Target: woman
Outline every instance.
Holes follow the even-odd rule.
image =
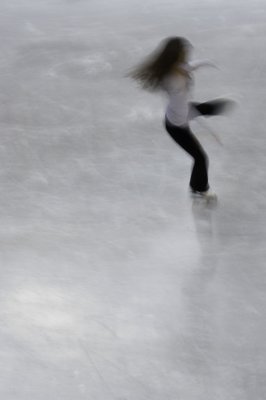
[[[165,117],[165,127],[167,131],[176,143],[182,147],[194,160],[190,181],[191,192],[196,195],[209,199],[215,199],[217,195],[209,190],[208,175],[208,157],[199,142],[191,131],[189,125],[189,120],[198,115],[206,115],[208,116],[220,114],[229,103],[227,100],[219,100],[203,103],[193,103],[190,101],[191,95],[191,89],[193,85],[193,71],[203,65],[213,65],[208,62],[189,63],[189,58],[192,47],[187,39],[180,37],[167,38],[158,50],[142,64],[133,70],[130,74],[130,76],[140,82],[144,89],[153,90],[164,90],[168,94],[169,100]]]

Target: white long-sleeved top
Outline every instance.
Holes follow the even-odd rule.
[[[206,65],[214,65],[207,61],[196,61],[182,65],[182,68],[188,73],[188,77],[178,74],[171,74],[165,78],[162,86],[163,90],[168,94],[169,101],[166,110],[166,117],[170,123],[174,125],[179,126],[187,125],[189,120],[193,117],[193,111],[190,107],[190,102],[192,98],[193,76],[193,71],[201,66]]]

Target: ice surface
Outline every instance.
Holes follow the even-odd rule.
[[[80,400],[264,400],[266,396],[265,308],[266,304],[265,243],[266,234],[265,213],[265,99],[265,60],[266,6],[265,1],[155,0],[82,0],[0,0],[1,51],[0,56],[0,154],[1,212],[0,283],[0,397],[4,400]],[[187,191],[191,160],[168,138],[163,126],[164,99],[139,90],[125,75],[128,69],[154,48],[162,38],[171,35],[186,35],[195,46],[195,57],[209,58],[219,65],[220,70],[204,70],[197,73],[195,96],[198,101],[228,94],[240,103],[233,114],[208,121],[209,129],[219,135],[223,145],[218,144],[205,126],[193,122],[193,128],[210,156],[210,180],[219,197],[218,207],[212,208],[190,200]]]

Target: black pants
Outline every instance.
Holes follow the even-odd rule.
[[[187,153],[191,155],[194,160],[194,162],[190,179],[190,186],[193,191],[205,191],[209,189],[208,176],[208,157],[201,145],[188,126],[180,126],[172,125],[166,118],[165,123],[165,127],[167,131],[176,143],[182,147]],[[195,108],[199,115],[211,116],[220,114],[224,109],[227,103],[225,100],[215,100],[210,102],[200,103],[191,103],[191,107]]]

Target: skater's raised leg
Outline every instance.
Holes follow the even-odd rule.
[[[195,109],[198,114],[204,116],[209,117],[217,115],[220,115],[225,113],[234,107],[235,103],[234,101],[225,99],[218,99],[214,100],[201,103],[191,102],[191,107]]]

